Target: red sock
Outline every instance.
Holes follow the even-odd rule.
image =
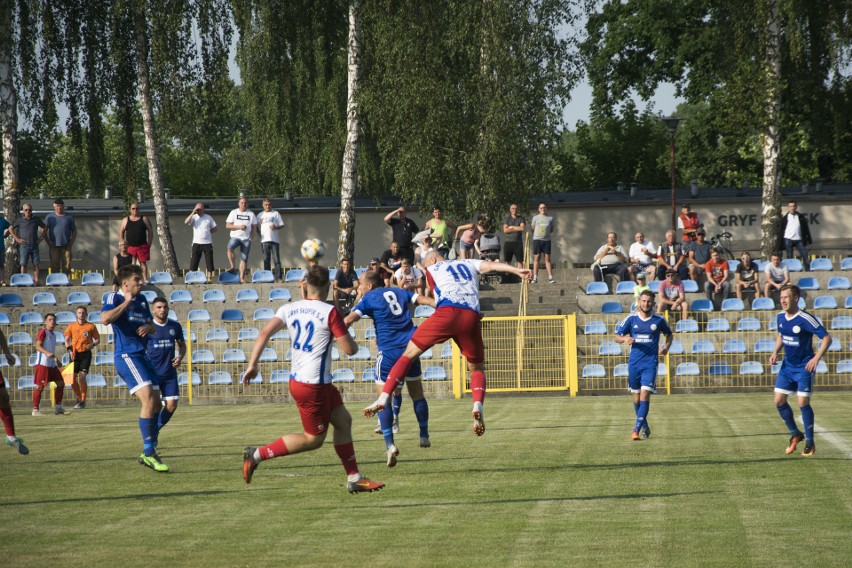
[[[484,402],[486,387],[486,380],[484,372],[480,370],[472,371],[470,380],[473,402]]]
[[[277,457],[285,456],[289,453],[288,449],[282,437],[272,443],[269,444],[258,449],[262,460],[265,460]]]
[[[402,355],[393,366],[389,373],[382,391],[390,395],[391,395],[395,389],[403,384],[405,376],[406,376],[412,364],[412,360],[404,355]]]
[[[43,389],[41,388],[37,388],[33,390],[33,407],[34,409],[38,409],[39,407]]]
[[[11,407],[4,408],[0,407],[0,418],[2,420],[7,436],[14,437],[15,435],[14,424],[14,420]]]
[[[335,445],[335,450],[340,459],[347,474],[348,475],[356,474],[359,472],[355,456],[354,447],[353,442],[339,445]]]

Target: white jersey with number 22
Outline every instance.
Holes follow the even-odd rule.
[[[347,333],[343,318],[335,307],[319,300],[302,300],[281,306],[274,316],[285,323],[291,340],[292,356],[290,380],[308,384],[322,384],[331,383],[332,342],[334,337],[341,337]]]

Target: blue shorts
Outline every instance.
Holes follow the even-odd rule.
[[[161,396],[161,400],[179,400],[180,396],[180,391],[178,383],[178,377],[176,369],[172,367],[167,373],[158,377]]]
[[[776,380],[775,388],[775,392],[781,393],[789,395],[796,394],[801,397],[810,397],[813,391],[812,386],[813,378],[814,374],[808,371],[803,367],[785,367],[783,363]]]
[[[384,384],[385,380],[389,374],[391,369],[405,351],[405,347],[383,351],[379,351],[376,361],[376,369],[377,383]],[[410,368],[406,376],[406,380],[411,379],[419,379],[422,375],[420,359],[418,358],[414,359]]]
[[[534,240],[532,241],[533,245],[533,255],[543,254],[542,253],[547,255],[551,254],[551,240]]]
[[[20,245],[19,251],[20,257],[20,265],[25,267],[28,263],[28,258],[33,266],[39,266],[40,262],[39,245]]]
[[[130,393],[131,394],[148,385],[152,386],[153,390],[159,390],[159,379],[149,360],[143,351],[138,353],[117,355],[114,359],[114,365],[119,375],[124,381]]]
[[[240,248],[240,259],[243,261],[247,261],[251,246],[252,241],[248,239],[230,238],[227,245],[227,249],[230,250]]]
[[[640,367],[628,365],[628,388],[631,393],[638,393],[642,390],[650,391],[651,393],[656,394],[657,365],[650,367],[642,366]]]

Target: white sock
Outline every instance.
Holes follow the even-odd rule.
[[[362,473],[361,475],[359,471],[358,473],[352,474],[347,476],[348,483],[349,482],[355,482],[359,481],[363,478]]]
[[[376,402],[381,405],[386,406],[389,398],[389,394],[385,392],[382,392],[379,396]]]
[[[261,461],[261,457],[260,452],[258,447],[254,452],[252,456],[252,458],[255,464],[259,464]]]

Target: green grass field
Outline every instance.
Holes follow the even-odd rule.
[[[852,558],[852,396],[847,393],[820,393],[814,401],[818,429],[816,457],[784,456],[788,436],[772,404],[772,393],[655,397],[651,407],[652,438],[631,443],[632,407],[628,397],[492,397],[486,401],[487,432],[482,439],[471,434],[470,401],[430,401],[432,449],[420,449],[410,400],[403,408],[399,466],[387,469],[381,437],[372,434],[374,420],[353,416],[356,448],[363,473],[388,485],[382,492],[350,496],[345,489],[345,475],[329,442],[319,451],[263,462],[249,487],[241,479],[241,449],[248,444],[263,444],[299,427],[295,407],[284,404],[182,407],[160,436],[161,455],[173,472],[160,475],[135,463],[140,447],[135,408],[92,408],[66,416],[33,418],[18,409],[15,425],[32,452],[20,457],[10,447],[0,447],[0,566],[23,566],[419,566],[849,566]],[[354,415],[364,404],[349,403]]]

